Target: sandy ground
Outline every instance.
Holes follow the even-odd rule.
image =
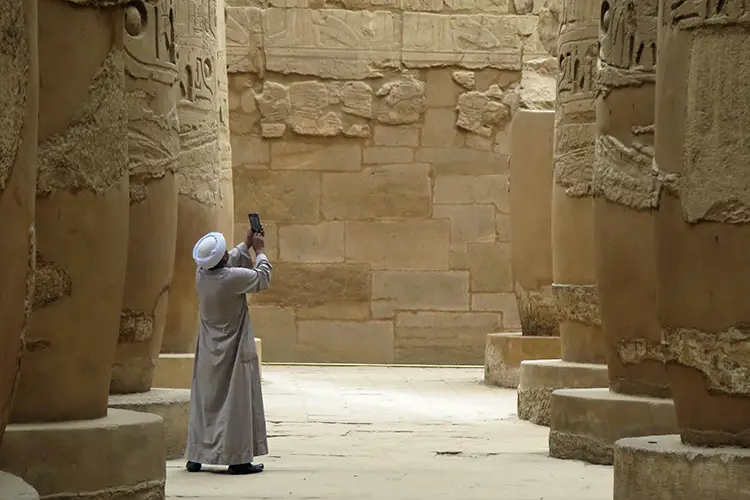
[[[474,500],[610,500],[612,496],[612,468],[552,459],[547,456],[548,429],[516,419],[516,391],[483,386],[481,369],[375,367],[310,367],[264,366],[264,394],[268,424],[270,455],[257,459],[267,467],[263,473],[249,476],[228,476],[219,468],[196,474],[186,473],[183,460],[167,462],[167,497],[206,500],[254,499],[325,500]]]

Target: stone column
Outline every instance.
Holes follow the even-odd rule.
[[[553,394],[550,439],[550,455],[557,458],[576,459],[602,464],[612,464],[614,442],[619,438],[674,433],[677,429],[673,403],[669,397],[665,365],[653,352],[659,346],[661,335],[657,317],[657,283],[654,235],[654,218],[659,199],[660,184],[653,175],[656,42],[658,5],[656,0],[601,0],[600,59],[598,82],[597,111],[598,134],[594,180],[594,222],[597,281],[604,334],[607,340],[607,355],[610,389],[569,389],[557,391]]]
[[[552,184],[552,155],[554,120],[555,113],[551,110],[518,110],[514,116],[511,127],[510,190],[511,230],[511,263],[515,294],[519,312],[521,332],[505,333],[492,333],[487,335],[485,359],[485,383],[514,388],[518,386],[520,363],[525,360],[554,359],[560,357],[560,345],[557,315],[552,293],[551,200]]]
[[[0,258],[4,265],[0,303],[0,351],[2,355],[0,359],[0,441],[10,416],[24,344],[25,332],[33,298],[34,259],[34,210],[36,169],[37,118],[38,110],[37,5],[35,0],[6,3],[0,10],[0,32],[8,34],[4,41],[5,46],[0,56],[0,67],[4,68],[0,76],[0,122],[4,125],[0,130],[0,202]]]
[[[36,287],[25,352],[11,422],[25,425],[8,425],[0,450],[0,468],[23,478],[43,496],[65,497],[75,494],[120,495],[123,490],[145,495],[163,495],[164,479],[162,420],[152,415],[107,410],[107,400],[118,335],[126,268],[128,223],[127,121],[122,42],[122,8],[106,1],[107,8],[93,1],[83,6],[60,0],[38,0],[39,101],[35,227],[37,239]]]
[[[605,359],[605,343],[601,327],[595,275],[592,181],[596,131],[595,116],[595,100],[598,53],[598,32],[599,2],[594,0],[566,0],[563,4],[558,47],[559,70],[556,107],[554,153],[554,179],[552,191],[552,249],[553,291],[560,321],[561,360],[530,361],[522,363],[518,395],[518,413],[520,418],[548,425],[550,396],[553,389],[562,388],[603,387],[607,385]]]
[[[665,185],[655,223],[658,311],[664,349],[653,354],[665,358],[680,431],[679,435],[629,439],[619,442],[615,454],[615,499],[643,498],[643,491],[660,498],[742,500],[750,498],[750,362],[747,353],[750,306],[746,290],[750,269],[748,250],[750,246],[750,113],[750,92],[745,83],[750,71],[750,13],[744,4],[728,3],[663,2],[660,9],[656,104],[656,165]]]
[[[133,0],[126,6],[124,18],[125,84],[128,109],[128,155],[130,178],[130,224],[128,250],[128,262],[116,360],[110,386],[109,407],[155,413],[164,419],[167,459],[182,457],[185,450],[190,391],[186,389],[151,389],[154,370],[161,346],[165,324],[174,263],[177,222],[177,185],[175,174],[180,148],[177,104],[179,97],[176,44],[174,38],[174,23],[175,9],[173,0]]]
[[[195,264],[192,258],[192,249],[196,241],[208,231],[222,231],[229,245],[233,244],[231,226],[231,195],[221,193],[228,191],[227,178],[231,179],[231,151],[228,146],[227,97],[225,67],[221,62],[225,60],[224,2],[220,0],[175,0],[176,12],[176,37],[178,53],[181,98],[178,105],[180,132],[180,150],[177,175],[179,187],[177,233],[174,270],[165,332],[161,352],[167,354],[160,357],[155,384],[164,387],[190,387],[190,377],[175,382],[159,373],[191,373],[199,320],[198,304],[195,288]],[[166,365],[175,363],[185,365],[185,369],[176,369]]]

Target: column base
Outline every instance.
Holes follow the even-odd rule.
[[[21,479],[13,475],[0,471],[0,499],[5,500],[39,500],[39,495],[36,490]]]
[[[664,435],[621,439],[615,443],[614,458],[614,500],[750,500],[750,448],[702,448],[684,445],[678,435]]]
[[[509,388],[517,388],[519,384],[519,374],[521,362],[528,360],[535,360],[556,358],[560,356],[560,337],[526,336],[519,332],[511,333],[491,333],[486,336],[485,363],[484,380],[485,384],[490,385]]]
[[[165,458],[163,420],[157,415],[110,408],[107,416],[101,419],[27,424],[12,424],[7,427],[0,449],[0,468],[23,479],[37,490],[41,499],[68,500],[160,500],[165,498]]]
[[[190,389],[180,389],[155,388],[147,392],[130,394],[110,395],[109,400],[109,407],[113,408],[154,414],[162,417],[164,424],[164,438],[167,461],[183,457],[185,452],[187,441],[190,399]]]
[[[194,358],[194,353],[180,353],[176,354],[168,353],[161,353],[159,357],[154,371],[152,387],[159,388],[191,389],[192,385],[192,381]],[[255,338],[255,344],[258,355],[259,364],[261,364],[261,378],[262,376],[262,342],[260,338]]]
[[[594,464],[609,465],[613,464],[614,444],[618,439],[633,437],[672,434],[679,433],[673,401],[668,399],[635,396],[616,393],[608,389],[562,389],[553,391],[551,399],[551,413],[549,443],[550,456],[554,458],[580,460]]]
[[[570,388],[607,388],[609,383],[606,364],[597,364],[566,362],[559,359],[548,359],[521,362],[517,401],[517,412],[520,419],[529,421],[538,425],[550,426],[550,402],[552,392],[557,389]]]

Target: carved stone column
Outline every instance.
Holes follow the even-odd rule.
[[[110,390],[113,394],[143,392],[150,390],[154,368],[161,346],[166,318],[174,262],[177,221],[177,188],[175,173],[180,148],[177,103],[179,96],[176,47],[174,39],[174,8],[172,0],[136,0],[126,6],[124,23],[125,75],[128,121],[128,161],[130,176],[130,224],[128,250],[128,263],[117,353]]]
[[[2,290],[0,294],[0,400],[0,441],[11,412],[24,344],[25,333],[33,299],[33,285],[35,258],[34,214],[35,196],[38,99],[37,16],[36,0],[25,0],[8,3],[0,9],[0,32],[8,34],[4,40],[5,46],[0,56],[0,121],[4,125],[0,129],[0,231],[0,259],[3,263]]]
[[[515,293],[521,325],[521,332],[488,334],[486,340],[485,363],[485,382],[491,385],[514,388],[518,386],[521,361],[543,359],[554,359],[560,357],[560,344],[557,313],[552,294],[551,208],[554,111],[530,110],[518,110],[515,115],[511,127],[510,191],[511,219],[511,262]]]
[[[85,5],[61,0],[38,0],[39,98],[35,227],[37,240],[36,286],[23,363],[11,419],[0,446],[0,469],[21,477],[38,491],[42,498],[163,498],[165,480],[163,426],[158,416],[119,410],[108,410],[107,402],[118,335],[126,270],[129,204],[127,149],[127,115],[122,37],[123,8],[115,2],[88,1]]]
[[[656,164],[665,185],[656,219],[656,246],[658,314],[669,381],[681,434],[656,438],[637,438],[621,441],[616,452],[615,499],[643,498],[643,491],[660,498],[740,500],[750,499],[750,358],[748,354],[750,309],[746,288],[750,273],[750,118],[750,92],[746,84],[750,71],[750,12],[743,2],[662,2],[660,8],[656,103]]]
[[[655,85],[657,0],[601,0],[600,55],[597,103],[597,125],[598,131],[594,185],[595,194],[594,217],[597,282],[604,334],[607,340],[607,362],[611,389],[571,389],[554,393],[550,440],[551,456],[608,464],[612,463],[614,441],[624,437],[667,434],[677,431],[673,402],[666,398],[669,392],[663,360],[652,353],[659,351],[660,333],[657,316],[657,283],[654,236],[654,210],[658,207],[660,184],[652,169],[654,149],[654,97]]]
[[[553,290],[560,323],[561,360],[522,362],[518,404],[519,417],[543,424],[549,423],[551,391],[558,388],[606,387],[605,341],[602,333],[595,273],[592,182],[596,133],[595,102],[598,53],[598,32],[599,2],[595,0],[565,0],[563,4],[557,50],[560,64],[557,91],[554,152],[554,181],[552,191],[552,256]]]

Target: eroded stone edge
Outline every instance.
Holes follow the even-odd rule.
[[[583,285],[561,284],[554,283],[552,286],[553,293],[560,321],[572,321],[593,326],[601,326],[601,322],[599,298],[596,285]]]
[[[548,439],[550,456],[554,458],[572,460],[581,460],[592,464],[603,465],[612,465],[614,460],[614,448],[613,444],[605,444],[591,436],[571,433],[561,431],[551,428]]]
[[[552,393],[556,388],[539,387],[527,388],[518,387],[517,394],[517,411],[519,419],[526,420],[538,425],[549,426],[551,417],[551,401]]]

